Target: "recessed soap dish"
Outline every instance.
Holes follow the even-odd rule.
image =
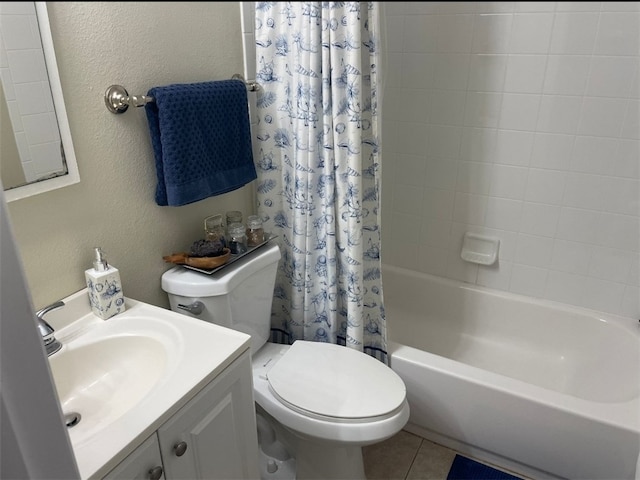
[[[466,261],[482,265],[491,265],[495,263],[498,257],[499,246],[500,242],[499,238],[492,237],[466,232],[464,237],[461,255],[461,258]]]

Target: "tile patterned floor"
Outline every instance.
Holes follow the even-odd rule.
[[[363,453],[365,468],[365,473],[368,480],[446,480],[449,470],[457,452],[403,430],[393,437],[383,442],[365,447]]]

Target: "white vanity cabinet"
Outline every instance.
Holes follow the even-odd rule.
[[[254,406],[250,355],[248,349],[200,391],[179,410],[159,427],[158,430],[103,478],[107,479],[212,479],[259,479],[257,433]],[[162,467],[161,473],[157,467]]]

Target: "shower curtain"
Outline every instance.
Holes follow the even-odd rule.
[[[272,315],[272,342],[289,344],[299,339],[341,344],[365,352],[386,363],[386,333],[380,263],[379,152],[378,72],[379,2],[256,2],[256,76],[261,88],[257,98],[256,154],[258,211],[268,229],[277,237],[283,256],[277,275]]]

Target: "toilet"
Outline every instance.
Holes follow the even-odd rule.
[[[162,275],[162,288],[168,294],[171,310],[249,334],[251,338],[251,351],[262,479],[365,479],[361,447],[390,438],[404,427],[409,417],[409,406],[406,399],[406,388],[401,378],[383,363],[364,353],[338,345],[297,340],[291,346],[267,342],[270,335],[271,310],[280,250],[276,243],[270,242],[211,274],[195,271],[177,265]]]

